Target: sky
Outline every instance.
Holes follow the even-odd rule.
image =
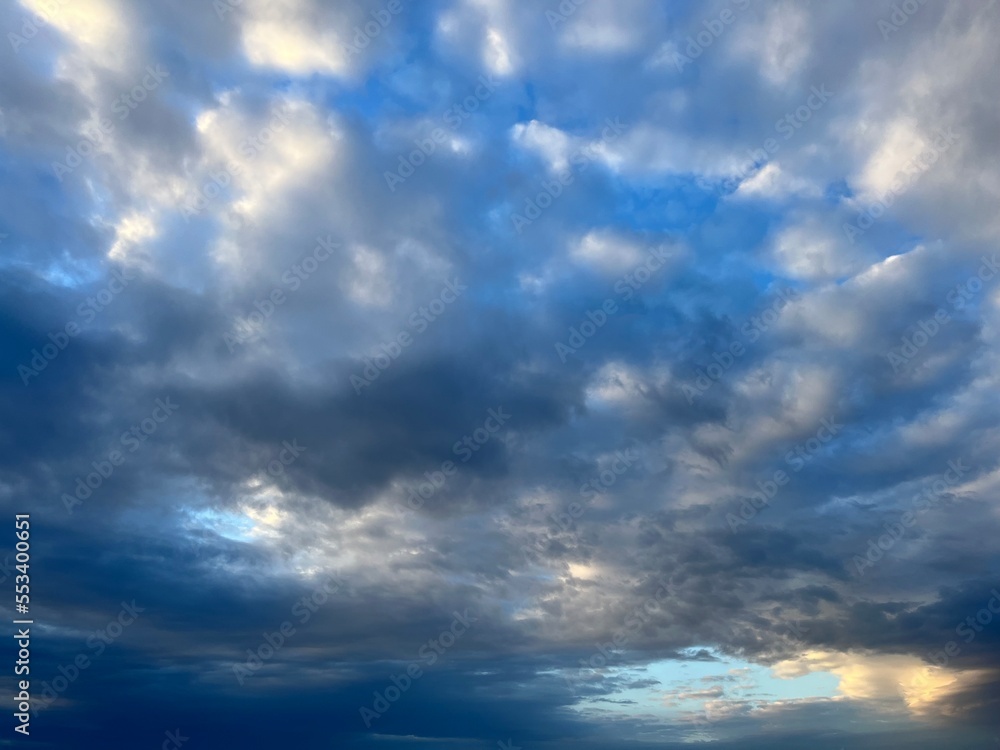
[[[0,746],[32,748],[527,750],[1000,748],[1000,211],[999,9],[993,2],[538,0],[0,0],[0,501],[9,524],[1,547],[4,617],[31,618],[30,637],[6,630],[0,693],[12,711]],[[19,613],[10,595],[28,578],[31,605]],[[19,541],[30,548],[30,571],[17,571]]]

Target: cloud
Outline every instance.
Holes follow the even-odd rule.
[[[526,8],[497,0],[343,6],[312,2],[135,5],[0,2],[11,34],[36,32],[0,48],[0,332],[0,498],[11,514],[31,511],[35,629],[31,688],[41,697],[80,652],[94,659],[32,724],[41,747],[140,746],[180,727],[192,745],[491,748],[500,740],[535,748],[685,746],[698,739],[723,747],[983,747],[996,711],[998,620],[987,619],[997,553],[999,275],[996,271],[996,9],[923,5],[888,36],[878,24],[894,12],[887,4],[802,5],[719,2],[701,8],[592,0]],[[345,581],[242,686],[232,672],[333,573]],[[98,656],[90,639],[134,597],[143,615]],[[479,620],[433,662],[421,650],[467,608]],[[391,684],[401,693],[371,728],[358,713]],[[520,233],[510,219],[545,190],[549,201]],[[180,405],[176,414],[144,430],[158,399]],[[943,492],[934,489],[952,460],[969,468]],[[810,113],[786,140],[779,124],[804,106]],[[397,685],[415,661],[425,673],[404,690]],[[833,93],[819,108],[804,104],[820,85]],[[930,156],[929,145],[951,128],[955,140]],[[690,36],[704,49],[679,68]],[[745,506],[755,511],[734,529],[727,518]],[[854,558],[881,553],[860,576]],[[902,188],[893,180],[927,155]],[[387,185],[403,160],[413,173]],[[490,411],[511,415],[491,431]],[[126,460],[102,473],[114,450]]]

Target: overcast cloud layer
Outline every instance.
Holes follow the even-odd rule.
[[[4,730],[4,741],[25,748],[635,749],[642,748],[996,748],[1000,710],[1000,164],[1000,8],[992,2],[657,2],[638,0],[337,0],[0,0],[0,496],[6,514],[32,513],[32,734]],[[13,523],[5,542],[3,614],[13,620]],[[15,683],[5,678],[0,692],[11,707]]]

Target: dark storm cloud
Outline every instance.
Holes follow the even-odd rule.
[[[36,623],[32,679],[52,683],[80,652],[94,659],[32,723],[32,747],[156,746],[178,728],[192,746],[406,748],[423,745],[460,748],[679,747],[698,736],[716,747],[981,747],[996,709],[998,621],[985,622],[996,579],[997,276],[969,285],[995,252],[995,10],[921,5],[883,39],[892,6],[770,3],[527,5],[459,0],[388,10],[385,3],[191,3],[129,6],[94,0],[45,20],[24,46],[10,44],[34,4],[6,2],[0,68],[0,491],[11,513],[31,511]],[[733,664],[804,664],[806,651],[874,665],[936,663],[961,679],[929,702],[930,729],[914,731],[917,709],[870,676],[864,691],[842,678],[843,700],[720,696],[708,725],[663,703],[670,690],[656,663],[719,668],[699,690],[723,685]],[[941,127],[957,138],[853,244],[844,231]],[[577,153],[589,159],[523,232],[511,223]],[[969,469],[896,537],[882,539],[955,459]],[[426,672],[369,726],[359,712],[417,660]],[[288,620],[297,632],[241,684],[234,669]],[[787,141],[776,124],[822,84],[834,93]],[[477,621],[431,665],[418,653],[467,609]],[[662,242],[671,258],[627,298],[619,284]],[[134,599],[141,612],[99,655],[88,641]],[[735,5],[734,19],[682,70],[673,57]],[[413,339],[359,391],[352,382],[402,331]],[[618,307],[564,360],[556,349],[611,299]],[[123,119],[115,107],[157,64],[168,72]],[[384,177],[431,137],[434,149],[394,191]],[[295,608],[334,573],[344,583],[302,623]],[[67,174],[56,173],[104,117],[114,125]],[[454,126],[445,119],[486,77],[492,89]],[[336,246],[315,269],[287,281],[321,242]],[[468,290],[417,324],[449,282]],[[901,368],[888,357],[921,332],[928,337]],[[343,51],[370,22],[380,28],[360,55]],[[754,323],[786,289],[796,293],[764,327]],[[755,508],[754,497],[780,470],[790,479]],[[766,164],[746,165],[769,137],[781,144]],[[235,347],[229,339],[256,310],[261,318]],[[436,484],[419,508],[406,507],[408,493]],[[492,410],[511,415],[495,434],[484,427]],[[608,118],[621,120],[621,134],[600,142]],[[841,425],[830,440],[817,438],[824,419]],[[735,526],[726,518],[748,503],[754,512]],[[943,308],[949,318],[928,336],[929,322]],[[579,666],[607,651],[608,668]],[[710,388],[690,390],[716,364]]]

